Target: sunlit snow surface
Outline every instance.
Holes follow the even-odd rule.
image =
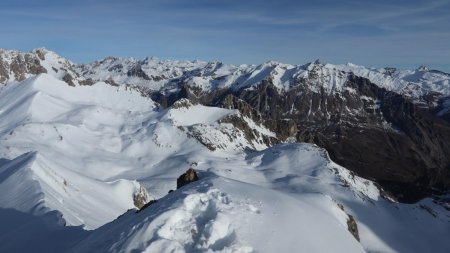
[[[393,203],[381,197],[379,189],[371,182],[360,178],[330,161],[325,151],[312,144],[282,144],[252,152],[240,148],[251,144],[245,139],[230,140],[222,131],[228,126],[218,123],[221,118],[238,113],[232,110],[193,105],[187,107],[162,109],[135,90],[98,83],[92,86],[70,87],[47,73],[18,83],[10,83],[0,89],[0,222],[0,252],[22,252],[31,250],[46,252],[316,252],[450,252],[450,224],[449,211],[427,199],[412,205]],[[159,201],[140,212],[130,211],[115,221],[118,216],[133,208],[132,193],[140,184],[145,186],[151,195]],[[168,194],[176,185],[176,178],[191,166],[198,170],[201,180]],[[203,138],[223,145],[213,152],[187,134],[191,128],[196,128]],[[358,224],[360,243],[347,230],[347,216],[352,215]],[[259,127],[253,122],[248,122],[250,126]],[[272,135],[267,129],[258,129]]]

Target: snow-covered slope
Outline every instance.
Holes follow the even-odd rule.
[[[84,225],[90,230],[114,219],[128,209],[133,207],[133,193],[139,190],[139,184],[131,180],[107,180],[110,176],[119,173],[124,169],[135,168],[114,159],[117,148],[116,143],[121,140],[115,133],[122,125],[126,117],[136,117],[144,110],[150,110],[154,107],[152,102],[140,96],[138,92],[119,91],[106,84],[99,84],[95,86],[73,88],[47,74],[28,79],[21,84],[12,84],[2,88],[0,92],[1,109],[0,114],[1,120],[0,129],[2,144],[0,148],[1,157],[12,160],[2,166],[2,176],[0,186],[7,194],[0,197],[0,205],[4,208],[11,208],[29,213],[42,214],[51,210],[57,210],[62,213],[62,217],[67,225]],[[105,209],[100,213],[95,210]]]
[[[200,180],[169,194],[139,213],[129,212],[117,220],[95,231],[75,247],[72,251],[91,252],[264,252],[291,252],[295,251],[318,252],[446,252],[450,247],[445,238],[449,235],[448,210],[427,200],[415,205],[405,205],[391,202],[381,196],[377,187],[371,182],[353,175],[347,170],[329,161],[325,151],[311,144],[291,144],[278,146],[242,157],[236,156],[227,161],[212,161],[206,158],[198,163]],[[356,220],[360,242],[347,230],[352,219]]]
[[[126,180],[119,180],[111,182],[102,182],[63,167],[59,164],[47,160],[38,153],[27,153],[2,166],[1,171],[1,177],[0,190],[5,193],[0,198],[0,207],[9,208],[39,216],[55,210],[61,213],[62,217],[61,224],[76,226],[83,226],[87,229],[96,228],[114,219],[128,209],[133,207],[133,195],[139,188],[139,183]]]
[[[291,252],[297,249],[308,252],[364,252],[363,248],[346,229],[346,214],[341,210],[329,199],[323,198],[313,201],[316,205],[312,205],[306,201],[298,200],[282,193],[255,185],[219,178],[209,178],[196,185],[173,193],[138,214],[130,213],[118,220],[98,230],[74,248],[74,252],[80,251],[85,252],[132,252],[133,250],[145,252],[282,252]],[[105,238],[115,243],[100,243]],[[323,207],[330,208],[329,212],[323,212]],[[324,240],[328,243],[319,243]],[[163,206],[168,203],[168,207]]]
[[[221,118],[237,112],[231,110],[207,107],[199,105],[158,111],[151,100],[141,96],[139,92],[122,87],[114,87],[104,83],[88,86],[72,87],[48,74],[42,74],[16,84],[10,84],[2,88],[0,92],[1,119],[0,128],[2,144],[0,148],[1,157],[12,160],[4,169],[4,177],[0,186],[12,192],[0,199],[2,207],[41,214],[49,210],[59,210],[68,225],[84,225],[89,229],[95,228],[115,218],[133,206],[133,193],[140,190],[135,175],[141,173],[148,176],[144,171],[155,166],[169,157],[182,151],[189,152],[188,146],[194,146],[192,150],[208,150],[203,145],[199,145],[197,139],[231,152],[253,145],[244,138],[229,141],[231,134],[242,136],[238,131],[217,122]],[[10,188],[23,180],[28,180],[29,184],[20,184],[18,189]],[[94,211],[106,206],[107,210],[100,215]],[[27,191],[30,195],[19,193]],[[259,145],[261,149],[268,146]]]

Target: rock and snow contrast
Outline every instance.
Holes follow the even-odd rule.
[[[316,62],[300,66],[271,62],[256,66],[248,65],[233,66],[215,62],[164,61],[149,57],[144,60],[109,58],[91,64],[77,65],[45,49],[36,49],[29,53],[0,49],[0,231],[0,252],[336,252],[450,252],[449,157],[449,74],[421,67],[416,70],[374,69],[349,64],[338,65]],[[177,188],[177,178],[189,168],[197,170],[199,180]]]

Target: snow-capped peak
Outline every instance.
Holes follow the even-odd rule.
[[[426,72],[430,71],[428,70],[430,69],[426,66],[422,65],[416,69],[419,71]]]
[[[323,65],[328,64],[326,62],[320,59],[316,59],[313,63],[317,65]]]

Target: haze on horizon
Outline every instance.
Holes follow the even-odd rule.
[[[360,1],[356,0],[340,1],[325,0],[311,1],[280,0],[274,1],[250,1],[164,0],[147,1],[141,0],[124,1],[112,0],[94,0],[67,1],[47,0],[40,1],[22,0],[5,0],[0,2],[0,20],[3,24],[0,30],[0,48],[28,51],[37,47],[45,47],[81,64],[109,56],[131,56],[139,58],[154,56],[165,59],[186,59],[217,60],[232,64],[249,63],[260,63],[272,59],[287,63],[302,64],[318,58],[330,63],[352,63],[375,67],[390,66],[405,68],[414,68],[423,65],[450,72],[450,0],[440,0]]]

